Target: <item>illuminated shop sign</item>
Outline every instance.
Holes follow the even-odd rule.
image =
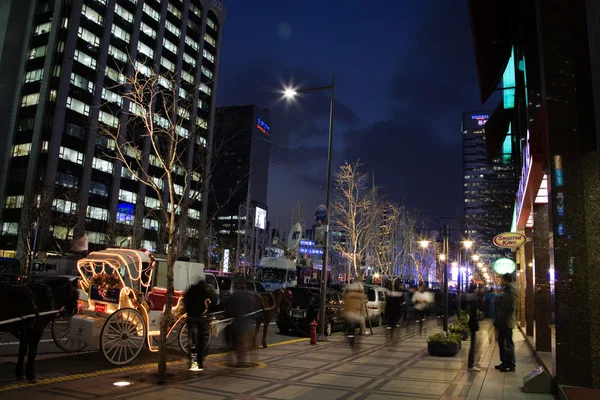
[[[257,118],[257,123],[256,127],[263,133],[268,136],[270,136],[270,126],[264,121],[260,118]]]
[[[318,255],[323,255],[323,249],[313,248],[308,248],[300,247],[299,251],[301,254]]]
[[[489,119],[489,115],[485,114],[475,114],[471,116],[471,119],[476,120],[485,120]]]
[[[125,203],[120,203],[118,204],[117,213],[117,222],[125,222],[132,221],[134,217],[134,206],[133,204]]]
[[[315,245],[314,241],[306,240],[301,240],[300,243],[301,246],[313,246]]]

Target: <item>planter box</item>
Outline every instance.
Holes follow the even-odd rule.
[[[470,331],[464,331],[466,332],[462,332],[462,340],[468,340],[470,337]]]
[[[431,342],[427,344],[428,346],[428,353],[433,356],[447,357],[451,357],[455,355],[459,352],[459,344],[445,344],[437,342]]]

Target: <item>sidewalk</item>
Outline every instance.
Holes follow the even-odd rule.
[[[370,399],[507,399],[552,399],[552,396],[526,394],[522,392],[522,377],[538,365],[517,329],[514,333],[517,357],[517,373],[501,373],[493,368],[497,361],[497,346],[488,340],[489,322],[483,322],[477,339],[481,342],[480,358],[482,362],[482,372],[470,374],[466,369],[469,342],[464,342],[462,351],[452,359],[428,356],[426,349],[426,337],[440,329],[437,325],[429,328],[422,336],[402,330],[401,341],[395,346],[387,345],[383,328],[377,328],[375,335],[364,338],[358,351],[352,352],[341,335],[329,337],[329,341],[312,346],[305,339],[293,340],[285,344],[251,352],[251,361],[255,363],[255,368],[235,369],[227,367],[227,355],[208,359],[203,372],[193,373],[186,371],[184,362],[169,365],[169,372],[176,374],[167,386],[159,386],[149,383],[149,374],[156,372],[155,368],[151,370],[126,372],[23,388],[0,393],[1,399],[135,399],[164,400],[174,397],[185,399]],[[118,381],[131,382],[129,386],[119,388],[113,385]]]

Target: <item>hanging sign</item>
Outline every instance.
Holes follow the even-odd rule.
[[[505,248],[514,248],[519,247],[524,244],[528,240],[525,236],[519,233],[513,232],[506,232],[498,235],[493,238],[493,243],[496,247]]]
[[[516,269],[516,264],[514,261],[507,258],[501,258],[494,261],[493,265],[493,269],[497,274],[502,275],[506,273],[510,273],[509,274],[513,273]]]

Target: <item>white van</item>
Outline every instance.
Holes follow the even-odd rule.
[[[364,289],[367,300],[367,307],[368,317],[373,325],[376,326],[382,325],[385,321],[386,297],[390,292],[387,288],[374,285],[364,285]]]

